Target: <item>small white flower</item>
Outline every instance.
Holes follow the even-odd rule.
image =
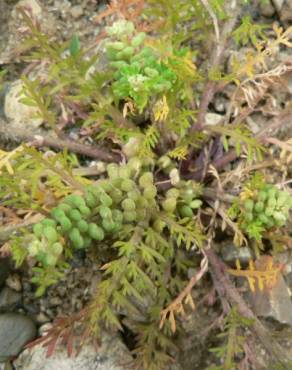
[[[129,82],[131,86],[134,91],[139,91],[143,85],[145,81],[147,81],[149,78],[143,75],[139,74],[133,76],[131,76],[128,78],[128,82]]]

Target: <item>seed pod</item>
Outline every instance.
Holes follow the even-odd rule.
[[[42,260],[44,265],[47,266],[55,266],[57,262],[57,256],[50,254],[46,254]]]
[[[123,165],[119,167],[119,174],[120,178],[125,179],[129,179],[131,176],[131,170],[127,165]]]
[[[245,212],[245,220],[248,222],[252,222],[253,220],[253,214],[251,212],[247,212],[246,214]]]
[[[38,223],[33,226],[33,231],[36,237],[41,238],[43,234],[43,225],[40,223]]]
[[[179,190],[175,188],[173,188],[169,189],[166,193],[166,197],[171,198],[178,198],[180,194]]]
[[[137,218],[137,213],[134,211],[125,211],[123,215],[125,221],[128,222],[132,222],[136,220]]]
[[[273,197],[274,198],[269,198],[267,202],[267,206],[270,208],[274,208],[273,209],[276,207],[277,203],[276,199]]]
[[[61,243],[57,242],[55,243],[51,246],[51,249],[53,254],[58,256],[59,255],[63,252],[63,247]]]
[[[81,233],[84,233],[88,231],[88,223],[86,221],[82,220],[80,220],[79,222],[78,220],[77,227]]]
[[[177,203],[176,198],[169,198],[165,199],[162,203],[162,206],[165,211],[171,213],[173,213],[175,211]]]
[[[90,208],[87,207],[87,206],[83,206],[79,208],[79,210],[82,215],[82,216],[87,217],[89,217],[91,215],[91,211]]]
[[[167,224],[163,221],[159,219],[156,219],[153,224],[153,228],[158,232],[161,233],[165,227],[166,225]]]
[[[100,200],[101,202],[104,206],[109,207],[111,206],[113,202],[110,196],[105,193],[103,193],[102,195],[101,193]]]
[[[286,218],[284,214],[281,212],[277,212],[277,211],[273,213],[273,218],[278,221],[285,222],[286,222]]]
[[[118,190],[121,186],[121,184],[123,180],[122,178],[117,178],[112,180],[111,181],[112,188],[107,192],[109,192],[113,190],[111,189],[118,188]]]
[[[110,218],[112,217],[112,213],[110,208],[107,207],[102,205],[102,206],[99,207],[99,213],[102,218]]]
[[[115,225],[113,229],[112,228],[112,233],[115,233],[121,230],[123,226],[123,224],[121,223],[115,222]]]
[[[65,202],[77,208],[78,208],[82,206],[86,206],[85,202],[82,196],[73,194],[70,195],[64,199]],[[68,199],[69,197],[69,201]]]
[[[86,187],[87,194],[90,194],[94,196],[95,200],[98,198],[99,198],[100,194],[102,191],[101,187],[100,186],[100,181],[98,184],[94,185],[90,185]]]
[[[142,166],[141,160],[140,159],[136,157],[131,157],[133,158],[130,158],[128,162],[128,166],[130,169],[131,170],[135,172],[136,173],[140,171]]]
[[[139,186],[143,187],[141,188],[146,188],[152,185],[154,180],[153,175],[151,172],[145,172],[139,179]]]
[[[136,210],[137,215],[137,219],[138,221],[142,221],[146,219],[147,213],[146,209],[144,208],[145,209],[140,209]]]
[[[131,199],[128,198],[124,200],[123,201],[121,204],[122,208],[126,211],[132,211],[136,209],[136,207],[135,202]]]
[[[91,223],[89,224],[88,233],[91,238],[96,240],[101,241],[104,239],[104,231],[100,227],[93,223]]]
[[[192,201],[189,205],[192,209],[197,209],[201,207],[202,203],[202,201],[198,199],[196,199]]]
[[[54,208],[51,212],[52,217],[56,220],[58,221],[63,218],[66,217],[66,216],[64,211],[58,208]]]
[[[273,215],[274,211],[274,209],[269,207],[265,209],[265,215],[269,217]]]
[[[133,190],[134,188],[135,190],[136,185],[134,181],[130,179],[126,179],[122,181],[121,185],[121,189],[126,192],[129,192]]]
[[[117,226],[115,222],[109,219],[103,219],[102,221],[102,225],[103,229],[107,232],[113,232],[116,227]]]
[[[179,212],[181,216],[181,217],[185,217],[192,218],[193,217],[193,213],[192,209],[188,206],[186,205],[182,205],[184,206],[179,207]]]
[[[69,211],[68,216],[69,216],[71,220],[76,221],[80,221],[82,218],[81,214],[77,209],[73,209]]]
[[[131,42],[131,43],[133,47],[137,47],[141,45],[145,39],[146,38],[146,34],[144,32],[140,32],[135,36],[134,36]]]
[[[107,192],[110,192],[112,190],[114,182],[114,180],[117,180],[115,179],[110,180],[112,181],[106,180],[102,180],[98,181],[98,187],[101,187],[99,188],[98,189],[98,195],[97,195],[99,199],[101,193],[102,193],[101,189],[102,189]],[[110,183],[113,182],[113,184]]]
[[[109,164],[108,164],[106,168],[109,178],[111,178],[111,179],[119,177],[119,166],[117,164],[113,163]]]
[[[77,228],[73,228],[70,232],[69,234],[69,238],[71,241],[73,245],[76,249],[80,249],[83,248],[84,244],[83,238],[82,237],[78,229]]]
[[[273,186],[274,187],[269,188],[267,191],[268,198],[275,198],[277,193],[277,189]]]
[[[136,206],[138,207],[136,208],[145,208],[149,206],[149,203],[147,199],[146,199],[142,196],[140,196],[138,200],[137,198],[137,201],[135,201]]]
[[[115,188],[111,191],[110,195],[113,201],[113,202],[118,203],[122,200],[123,194],[121,190],[116,188]]]
[[[112,217],[114,221],[118,223],[122,223],[123,219],[123,213],[121,211],[116,209],[117,210],[113,210],[112,213]]]
[[[277,206],[280,207],[282,207],[287,202],[289,198],[289,194],[286,192],[280,192],[278,196],[277,202]]]
[[[165,156],[160,157],[157,162],[158,162],[158,164],[162,169],[166,169],[170,167],[172,163],[171,159],[167,155],[163,155]]]
[[[70,211],[71,207],[70,205],[65,203],[60,203],[62,204],[59,204],[57,208],[64,212],[65,212],[65,213]]]
[[[119,51],[124,49],[126,45],[125,44],[125,43],[118,41],[114,42],[108,42],[106,46],[107,48],[111,48]]]
[[[117,59],[121,59],[128,58],[132,56],[134,54],[135,50],[132,46],[129,46],[124,49],[125,50],[119,51],[116,55]]]
[[[134,201],[134,202],[138,202],[139,198],[140,200],[141,194],[139,190],[131,190],[133,191],[129,191],[127,194],[128,198]]]
[[[72,228],[72,224],[70,220],[70,219],[65,216],[58,222],[60,222],[61,228],[63,232],[67,232]]]
[[[152,50],[150,47],[144,47],[139,53],[133,56],[132,61],[148,60],[149,62],[149,58],[153,55],[153,51]]]
[[[59,238],[59,237],[58,233],[57,233],[55,228],[51,226],[45,226],[43,232],[44,235],[49,242],[52,243],[56,242]]]
[[[261,201],[257,201],[254,207],[254,208],[257,213],[259,213],[263,212],[263,211],[265,207],[264,208],[264,203]]]
[[[269,219],[268,216],[265,215],[265,213],[260,213],[262,214],[259,214],[258,218],[263,224],[267,224],[269,223]]]
[[[57,224],[55,220],[48,218],[46,218],[42,220],[41,223],[44,226],[50,226],[54,228],[56,228]]]
[[[86,249],[90,247],[92,243],[92,239],[90,237],[86,236],[84,237],[83,238],[84,244],[84,248]]]
[[[246,201],[245,199],[244,206],[245,210],[249,212],[251,212],[253,210],[254,204],[253,200],[249,199],[247,199]]]
[[[189,204],[193,200],[194,196],[195,196],[194,191],[192,188],[188,188],[183,191],[181,195],[184,201]]]
[[[263,190],[259,192],[258,195],[258,200],[263,202],[267,199],[268,195],[266,191]]]
[[[147,186],[147,188],[145,188],[143,192],[143,196],[148,200],[154,199],[157,194],[157,190],[155,186],[153,185],[151,186]]]

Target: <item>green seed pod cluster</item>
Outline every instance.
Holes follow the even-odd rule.
[[[122,165],[110,164],[106,167],[108,178],[98,181],[95,185],[91,185],[86,188],[85,194],[81,195],[72,194],[64,198],[62,202],[52,210],[50,216],[34,226],[33,232],[35,237],[29,247],[29,254],[37,259],[45,265],[54,266],[63,251],[62,242],[76,250],[90,247],[95,242],[99,242],[108,237],[112,237],[122,229],[123,224],[142,222],[146,219],[150,209],[156,206],[157,191],[152,173],[145,170],[145,162],[133,156],[127,163]]]
[[[63,250],[63,246],[61,240],[61,236],[57,229],[57,223],[52,219],[46,218],[38,223],[34,225],[33,230],[34,235],[34,239],[30,242],[28,246],[28,250],[29,256],[34,257],[45,266],[52,266],[56,265],[58,258],[62,254]]]
[[[288,192],[279,190],[275,186],[270,184],[267,184],[255,194],[254,197],[244,200],[241,207],[242,208],[243,226],[245,228],[250,224],[254,222],[264,226],[264,228],[269,229],[273,227],[280,227],[285,225],[289,216],[289,211],[292,207],[292,198]]]
[[[46,266],[54,266],[62,253],[64,246],[69,247],[75,250],[88,248],[92,245],[105,239],[115,239],[120,231],[128,224],[147,224],[150,220],[157,230],[163,231],[165,223],[157,218],[158,208],[157,188],[154,183],[153,173],[148,170],[149,166],[148,161],[133,157],[127,163],[119,165],[114,163],[109,164],[106,169],[107,178],[98,181],[93,185],[87,186],[83,195],[72,194],[64,198],[58,206],[51,210],[50,216],[35,225],[33,230],[34,238],[29,247],[29,254],[35,257]],[[167,191],[165,199],[161,202],[161,208],[168,213],[175,213],[181,217],[193,217],[193,211],[201,206],[201,201],[197,199],[198,190],[192,181],[187,182],[181,182],[179,188],[173,188]]]
[[[112,86],[114,95],[119,99],[130,97],[134,100],[140,111],[145,107],[150,97],[156,94],[164,93],[172,89],[177,79],[176,73],[170,68],[168,64],[163,63],[159,57],[158,51],[143,44],[147,35],[143,32],[137,32],[134,27],[134,24],[123,20],[115,22],[112,27],[107,28],[108,39],[104,42],[109,65],[114,71],[113,75],[114,79]]]
[[[130,59],[139,52],[140,48],[144,41],[146,36],[145,32],[141,32],[134,34],[134,26],[132,22],[121,21],[123,22],[115,22],[121,29],[122,27],[127,30],[124,32],[113,32],[114,28],[118,27],[107,27],[107,33],[112,39],[107,41],[105,47],[106,45],[107,56],[110,62],[110,65],[118,70],[119,69],[127,66]],[[158,72],[155,70],[154,74]]]
[[[202,204],[201,200],[197,199],[199,194],[199,190],[195,183],[191,181],[181,182],[180,181],[179,188],[172,188],[166,192],[166,197],[162,203],[162,207],[165,211],[169,213],[173,213],[177,211],[180,217],[186,218],[192,218],[194,215],[194,210],[199,208]]]

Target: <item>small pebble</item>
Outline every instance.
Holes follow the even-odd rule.
[[[10,288],[18,292],[20,292],[22,290],[22,286],[19,275],[15,274],[10,274],[6,280],[6,285]]]

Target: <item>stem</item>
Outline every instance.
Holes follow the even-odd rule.
[[[60,139],[54,136],[50,136],[44,131],[40,132],[39,136],[32,133],[27,132],[23,132],[18,129],[21,127],[26,127],[25,123],[21,124],[10,124],[0,119],[0,135],[1,135],[14,141],[21,142],[26,142],[30,144],[35,147],[50,147],[62,150],[66,148],[71,151],[77,153],[90,157],[98,159],[105,162],[118,162],[121,160],[121,156],[118,154],[109,152],[105,149],[101,149],[88,145],[76,142],[72,140],[66,139]]]
[[[271,140],[270,135],[272,134],[287,123],[289,123],[292,119],[292,110],[291,108],[287,111],[274,118],[270,124],[264,127],[261,131],[257,133],[254,137],[258,139],[259,143],[266,143],[266,139],[269,137],[269,140]],[[235,150],[233,148],[220,158],[210,163],[208,167],[212,166],[219,170],[223,168],[228,164],[233,161],[238,157]],[[203,172],[207,173],[209,171],[205,171],[205,166],[199,168],[195,171],[185,176],[185,179],[192,179],[198,181],[202,180]]]
[[[228,20],[225,24],[221,33],[221,37],[218,46],[213,48],[213,51],[211,57],[211,65],[209,69],[215,69],[219,68],[222,62],[226,49],[228,39],[236,23],[240,8],[236,3],[232,5],[233,9],[229,9],[229,13],[234,13],[230,15]],[[209,104],[212,100],[216,90],[218,82],[214,81],[208,80],[205,86],[200,103],[199,107],[199,111],[196,123],[191,126],[191,132],[199,131],[202,130],[205,124],[205,116],[207,112]]]

